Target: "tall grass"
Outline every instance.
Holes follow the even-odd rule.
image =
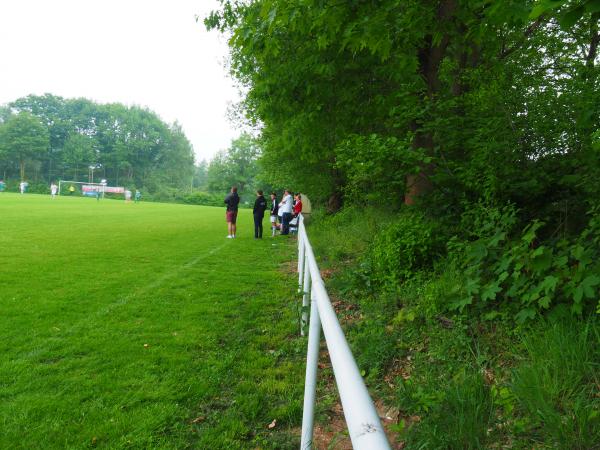
[[[315,211],[311,219],[309,235],[312,243],[318,249],[317,256],[326,258],[334,262],[338,262],[350,259],[355,260],[367,251],[377,233],[391,220],[392,215],[384,211],[372,208],[359,209],[353,208],[346,208],[334,215],[328,215],[322,210]]]
[[[479,449],[486,448],[489,438],[489,431],[494,421],[495,408],[489,386],[485,384],[483,376],[478,371],[468,370],[451,380],[445,389],[437,394],[441,400],[438,404],[434,402],[429,410],[424,412],[421,422],[410,431],[407,437],[407,448],[432,449]]]
[[[517,400],[520,411],[527,419],[528,425],[526,433],[532,441],[551,443],[559,448],[580,449],[600,448],[600,328],[595,320],[585,323],[568,321],[570,322],[554,324],[540,334],[530,334],[524,339],[525,360],[514,372],[511,386]]]

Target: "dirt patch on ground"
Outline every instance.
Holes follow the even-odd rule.
[[[328,415],[330,419],[327,424],[316,424],[313,437],[313,448],[317,450],[352,450],[352,445],[346,425],[341,404],[337,403],[329,410]],[[404,448],[404,442],[399,441],[398,433],[393,430],[393,426],[399,423],[400,417],[400,413],[398,409],[393,407],[389,407],[377,400],[376,408],[392,449],[400,450]]]
[[[284,262],[280,264],[280,271],[285,274],[287,275],[294,274],[297,276],[298,272],[298,264],[297,260],[290,260]]]
[[[332,295],[331,298],[331,303],[335,311],[339,321],[343,325],[347,325],[355,322],[363,317],[358,306],[358,305],[347,302],[337,297]]]
[[[352,446],[339,397],[326,345],[322,341],[319,357],[319,377],[324,384],[320,387],[318,395],[325,396],[335,396],[335,400],[330,408],[325,412],[327,418],[315,424],[313,439],[313,450],[351,450]],[[377,399],[375,406],[389,441],[392,449],[404,449],[404,443],[399,440],[399,435],[394,429],[401,419],[407,424],[416,420],[402,416],[398,409],[385,404]]]

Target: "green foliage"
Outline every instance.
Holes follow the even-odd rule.
[[[257,159],[260,153],[260,149],[256,140],[251,135],[243,133],[239,138],[233,140],[230,147],[226,150],[218,152],[208,165],[207,169],[206,178],[207,187],[210,192],[222,194],[229,192],[232,186],[238,187],[238,192],[243,200],[254,199],[258,172]]]
[[[537,248],[552,248],[552,260],[557,257],[556,243],[562,239],[540,224],[532,224],[522,232],[518,211],[511,205],[500,208],[479,202],[464,214],[457,229],[464,230],[463,244],[454,239],[449,257],[437,260],[433,269],[417,272],[391,289],[389,284],[373,284],[368,255],[380,233],[404,219],[371,208],[362,210],[349,207],[332,216],[317,215],[308,230],[322,269],[332,267],[334,275],[326,280],[330,292],[347,305],[339,310],[353,352],[374,396],[400,409],[400,423],[395,428],[408,448],[532,448],[590,448],[598,439],[597,367],[600,333],[595,316],[585,321],[569,312],[571,302],[555,298],[556,304],[536,315],[536,320],[517,326],[512,318],[523,306],[515,299],[503,299],[504,291],[491,300],[467,307],[461,313],[448,311],[450,304],[464,295],[466,248],[472,250],[471,263],[481,257],[492,266],[514,247],[519,247],[530,274],[549,265]],[[577,239],[587,247],[597,246],[600,236],[596,211],[591,209],[587,226]],[[570,260],[570,269],[575,271],[579,261]],[[485,241],[488,246],[470,246],[476,241]]]
[[[189,204],[201,205],[208,206],[223,206],[223,195],[217,194],[213,194],[205,192],[196,192],[183,196],[183,202]]]
[[[206,26],[230,34],[231,70],[247,94],[238,108],[261,130],[261,165],[267,182],[280,186],[291,184],[321,202],[330,199],[332,211],[339,208],[342,196],[348,202],[398,208],[415,171],[428,182],[421,190],[431,194],[422,204],[428,214],[455,225],[468,205],[484,200],[499,206],[509,202],[552,227],[562,221],[552,214],[568,205],[568,225],[577,228],[577,218],[586,209],[586,201],[598,197],[597,182],[600,170],[593,142],[600,126],[597,57],[598,31],[598,6],[595,0],[562,1],[458,2],[447,0],[436,2],[383,0],[378,2],[341,2],[334,0],[260,0],[249,2],[222,0],[220,9],[206,19]]]
[[[314,232],[314,238],[311,233],[311,240],[314,239],[314,243],[319,246],[319,253],[317,257],[330,262],[337,262],[349,260],[354,260],[358,256],[366,253],[375,237],[390,221],[392,216],[389,212],[371,208],[367,208],[360,210],[353,208],[346,208],[335,214],[329,215],[322,209],[313,210],[310,227]],[[370,265],[365,259],[364,264]]]
[[[5,165],[9,165],[12,160],[19,168],[19,176],[20,180],[25,180],[25,165],[33,160],[38,160],[44,156],[48,148],[49,142],[48,131],[38,119],[26,111],[24,111],[10,117],[0,125],[0,161],[4,161]]]
[[[87,182],[89,165],[95,166],[97,175],[108,180],[111,185],[122,185],[141,188],[146,191],[157,192],[161,186],[178,189],[189,187],[194,171],[194,160],[192,148],[179,124],[165,124],[154,112],[138,107],[128,107],[118,104],[98,104],[85,99],[66,99],[48,94],[41,96],[33,95],[15,100],[5,112],[6,117],[0,124],[0,171],[8,179],[23,177],[27,165],[29,182],[49,184],[61,178]],[[10,131],[17,122],[21,123],[17,129]]]
[[[417,271],[431,269],[434,260],[443,252],[442,236],[437,224],[429,219],[417,210],[407,210],[399,215],[397,219],[376,236],[371,249],[369,257],[371,263],[373,280],[381,284],[386,284],[394,288],[402,281],[412,277]]]
[[[413,150],[408,142],[402,141],[395,137],[385,137],[374,134],[368,136],[352,136],[340,144],[336,149],[336,167],[346,173],[346,189],[344,193],[346,199],[357,205],[366,204],[385,205],[396,211],[403,202],[407,174],[419,173],[423,164],[431,163],[431,158],[424,155],[421,150]]]
[[[565,29],[571,28],[587,13],[595,14],[600,12],[600,2],[597,0],[579,0],[575,1],[559,0],[537,0],[530,14],[531,18],[536,19],[545,14],[553,14],[558,16],[559,22]]]
[[[461,311],[470,304],[481,312],[487,311],[489,319],[495,317],[494,311],[511,310],[518,322],[523,323],[558,305],[566,303],[574,314],[580,315],[594,307],[598,299],[598,287],[600,283],[600,266],[595,262],[600,254],[598,243],[598,218],[594,209],[589,225],[577,239],[572,240],[547,238],[544,243],[540,235],[545,223],[535,220],[525,227],[514,240],[509,235],[515,224],[514,210],[506,208],[502,210],[492,209],[475,232],[478,239],[464,243],[453,241],[450,246],[464,273],[464,289],[451,306]]]
[[[73,133],[67,138],[62,149],[62,159],[66,167],[74,167],[74,180],[79,180],[79,169],[83,169],[83,173],[88,173],[88,165],[96,164],[98,155],[97,154],[97,144],[94,138],[87,135],[83,135],[78,133]]]

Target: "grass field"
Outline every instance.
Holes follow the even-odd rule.
[[[293,243],[283,237],[253,240],[251,212],[240,211],[238,240],[227,240],[223,208],[148,203],[128,204],[120,201],[26,195],[2,193],[0,203],[0,448],[288,448],[296,448],[302,401],[303,343],[297,336],[294,276],[282,270],[293,255]],[[267,427],[275,419],[276,427]]]

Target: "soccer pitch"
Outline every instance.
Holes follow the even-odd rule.
[[[254,241],[251,211],[241,210],[236,240],[224,239],[227,233],[223,208],[86,199],[1,193],[0,202],[0,448],[296,448],[302,403],[303,341],[297,338],[297,309],[294,276],[283,271],[293,254],[293,243],[284,237]]]

